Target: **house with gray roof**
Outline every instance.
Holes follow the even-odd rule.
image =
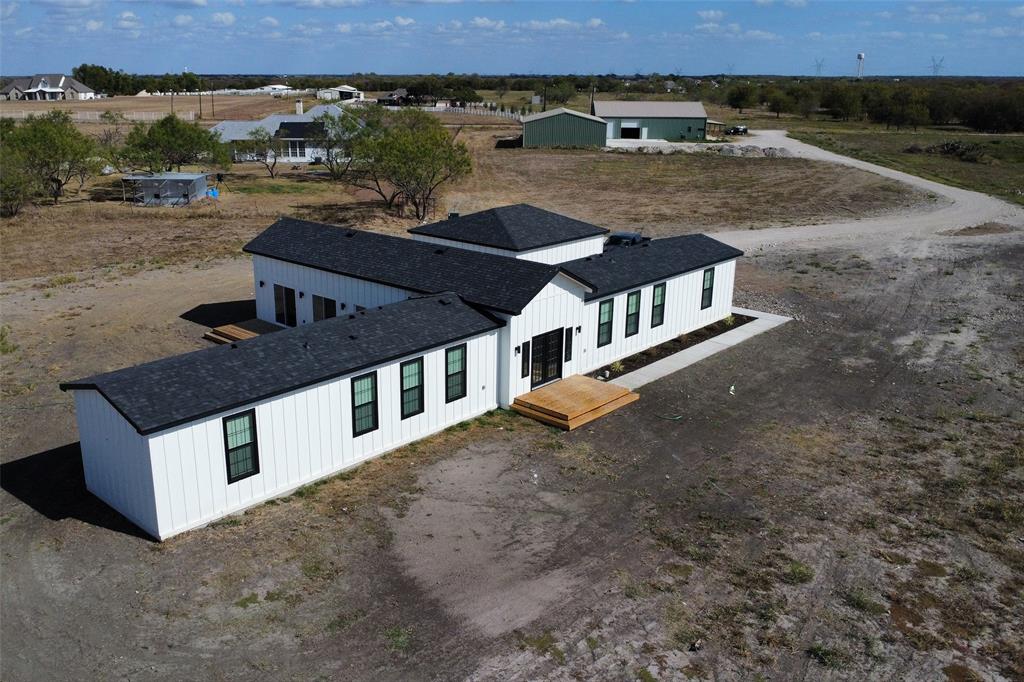
[[[624,391],[581,376],[730,316],[735,266],[741,252],[706,235],[693,235],[626,243],[604,241],[607,229],[533,206],[517,205],[481,211],[412,229],[413,239],[291,218],[280,218],[242,248],[252,258],[257,317],[269,331],[260,336],[66,382],[60,386],[74,397],[87,488],[150,535],[162,540],[280,495],[497,408],[512,408],[551,424],[552,414],[533,414],[519,399],[581,382]],[[607,402],[585,417],[589,420],[638,398],[632,393],[625,402]]]
[[[219,135],[220,141],[230,145],[234,162],[256,161],[251,151],[247,149],[245,143],[251,139],[252,131],[259,129],[265,130],[271,137],[281,138],[279,132],[283,124],[293,124],[310,123],[323,115],[340,116],[345,112],[337,105],[318,105],[305,112],[299,101],[295,114],[271,114],[259,120],[224,120],[214,126],[211,130]],[[285,138],[284,151],[288,152],[282,155],[282,160],[297,163],[309,163],[322,156],[324,151],[315,149],[305,138],[297,138],[293,136]]]
[[[85,100],[94,99],[96,94],[92,89],[73,78],[62,74],[38,74],[31,77],[13,79],[0,90],[0,99],[9,100],[41,101],[60,100]]]

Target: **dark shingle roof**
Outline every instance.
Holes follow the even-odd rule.
[[[487,210],[409,229],[410,233],[430,236],[519,252],[606,234],[608,230],[591,224],[525,204],[516,204]]]
[[[592,284],[594,291],[586,295],[587,300],[602,297],[692,271],[741,256],[742,251],[702,234],[694,234],[654,240],[633,246],[606,246],[604,254],[580,259],[561,264],[565,271]]]
[[[510,314],[518,314],[561,269],[557,266],[451,247],[444,247],[404,238],[282,217],[245,246],[243,251],[420,293],[455,292],[468,302]]]
[[[280,123],[275,135],[277,138],[298,139],[306,139],[323,133],[324,125],[322,122],[314,121],[285,121]]]
[[[61,389],[96,389],[142,434],[150,434],[221,412],[248,405],[267,398],[490,331],[503,323],[469,306],[452,293],[405,300],[379,308],[264,335],[234,344],[197,351],[62,384]]]

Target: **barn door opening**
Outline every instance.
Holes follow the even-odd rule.
[[[532,358],[531,387],[535,388],[541,385],[560,378],[562,374],[563,329],[559,328],[543,334],[533,337],[531,346]]]

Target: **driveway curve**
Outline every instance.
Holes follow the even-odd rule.
[[[784,245],[791,247],[818,246],[823,242],[850,242],[877,238],[894,239],[919,238],[947,230],[953,230],[991,222],[1004,224],[1019,228],[1024,227],[1024,209],[986,194],[954,187],[889,168],[831,152],[789,137],[784,130],[754,131],[744,143],[762,147],[783,147],[797,157],[845,165],[877,174],[934,194],[948,201],[936,207],[909,209],[877,217],[848,221],[755,230],[739,230],[715,232],[715,238],[748,252]]]

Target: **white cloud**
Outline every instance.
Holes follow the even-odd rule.
[[[330,8],[353,7],[365,4],[365,0],[281,0],[281,4],[289,4],[301,8],[319,9],[324,8]]]
[[[223,26],[230,26],[234,24],[236,20],[236,18],[234,14],[230,12],[217,12],[212,15],[212,23]]]
[[[719,22],[725,17],[725,13],[719,10],[701,10],[696,13],[700,18],[706,22]]]
[[[604,25],[604,21],[602,19],[594,17],[587,20],[585,24],[587,28],[598,28]]]
[[[365,27],[371,31],[378,32],[387,30],[393,27],[393,23],[385,19],[380,21],[374,22]]]
[[[316,24],[310,25],[300,23],[292,26],[290,33],[294,35],[301,35],[309,37],[317,36],[323,33],[323,28]]]
[[[259,24],[266,27],[273,28],[280,26],[280,21],[274,17],[270,16],[266,16],[259,20]]]
[[[711,33],[719,31],[721,27],[718,23],[708,22],[709,23],[700,24],[695,26],[695,30],[700,32]]]
[[[879,34],[879,36],[885,39],[890,40],[901,40],[906,37],[904,33],[899,31],[887,31]]]
[[[631,36],[629,33],[624,31],[619,33],[614,36],[615,39],[622,41],[629,40]]]
[[[581,24],[562,18],[557,18],[549,20],[533,20],[519,24],[520,27],[529,29],[542,31],[553,30],[578,29]]]
[[[807,0],[784,0],[787,6],[796,8],[805,7],[807,4]]]
[[[759,6],[768,6],[772,4],[774,0],[754,0],[755,4]]]
[[[85,29],[90,32],[94,32],[100,30],[103,26],[103,22],[98,20],[88,20],[85,24]]]
[[[876,12],[875,16],[882,19],[891,19],[893,16],[892,12],[886,11]]]
[[[1015,17],[1020,18],[1024,18],[1024,5],[1019,5],[1008,10],[1009,15]]]
[[[172,23],[178,27],[185,27],[193,23],[193,17],[190,15],[184,14],[180,14],[175,16]]]
[[[142,23],[139,17],[130,11],[124,11],[118,15],[115,27],[122,30],[137,30],[142,27]]]
[[[400,16],[396,16],[394,20],[398,26],[409,26],[415,23],[414,19],[407,17]]]
[[[755,40],[774,40],[779,39],[780,36],[771,32],[760,30],[747,30],[742,35],[743,38]]]
[[[71,9],[89,8],[98,4],[98,0],[37,0],[37,3]]]
[[[806,37],[811,40],[820,40],[825,36],[821,32],[815,31],[807,34]]]
[[[968,32],[972,35],[981,36],[986,36],[996,38],[1009,38],[1024,37],[1024,29],[1003,26],[986,29],[975,29]]]
[[[494,20],[487,17],[475,17],[470,20],[469,24],[474,28],[494,30],[499,31],[505,29],[505,22],[502,20]],[[461,28],[461,22],[456,21],[452,21],[451,24],[453,28]]]
[[[929,39],[937,41],[943,41],[948,40],[948,35],[940,33],[933,33],[928,35]]]
[[[982,23],[986,21],[987,17],[983,14],[979,12],[973,12],[963,16],[963,21],[970,23]]]
[[[0,4],[0,20],[7,20],[13,17],[16,13],[19,6],[18,2],[5,2]]]
[[[336,25],[335,30],[340,33],[346,34],[351,33],[352,29],[351,23],[340,23]]]

